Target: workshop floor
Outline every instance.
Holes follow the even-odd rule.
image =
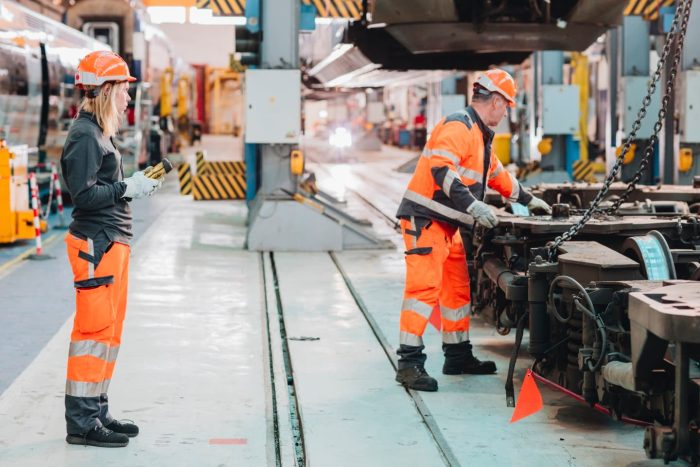
[[[121,351],[110,392],[110,408],[115,416],[136,421],[142,432],[124,449],[104,449],[66,445],[64,439],[63,392],[73,299],[70,271],[61,240],[53,240],[46,249],[54,260],[8,264],[0,273],[0,466],[176,465],[229,466],[295,465],[295,458],[316,466],[479,466],[485,465],[550,466],[629,466],[662,465],[661,461],[646,461],[642,447],[643,429],[618,423],[561,394],[541,387],[545,408],[520,422],[508,424],[513,409],[506,407],[503,385],[514,335],[501,336],[474,318],[471,335],[478,356],[495,360],[500,372],[489,376],[443,376],[439,334],[430,327],[426,333],[427,370],[440,381],[437,393],[409,393],[395,383],[393,365],[404,276],[401,238],[380,211],[392,217],[409,176],[393,170],[417,153],[388,148],[379,153],[336,154],[322,143],[309,141],[304,146],[322,188],[346,199],[349,213],[372,220],[374,233],[395,242],[397,249],[350,251],[338,253],[261,253],[244,250],[247,211],[244,202],[197,202],[177,194],[177,177],[172,173],[161,192],[149,200],[135,202],[136,235],[132,253],[128,309]],[[203,144],[210,154],[232,153],[230,137],[205,137]],[[516,371],[516,391],[531,360],[523,353]],[[374,205],[373,209],[345,187],[359,192]]]

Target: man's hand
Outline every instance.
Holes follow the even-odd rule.
[[[151,195],[162,185],[162,181],[155,179],[148,178],[142,170],[134,173],[131,177],[124,179],[126,186],[125,194],[121,197],[127,198],[136,199]]]
[[[483,226],[488,228],[492,228],[498,225],[498,219],[491,209],[489,205],[481,201],[476,200],[467,209],[467,213],[474,217],[477,222]]]
[[[547,214],[551,214],[552,211],[550,206],[545,202],[541,199],[533,196],[531,200],[527,206],[531,214],[536,210],[544,210]]]

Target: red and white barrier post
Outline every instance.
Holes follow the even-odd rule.
[[[56,165],[52,163],[52,178],[54,182],[55,191],[57,204],[57,208],[59,217],[59,224],[57,228],[65,229],[67,227],[65,222],[64,211],[60,179],[57,172]]]
[[[38,186],[35,173],[30,173],[29,176],[31,196],[31,205],[33,212],[33,222],[35,230],[36,248],[36,254],[29,255],[29,259],[51,259],[48,255],[43,254],[41,238],[41,228],[39,212],[38,191]]]
[[[30,173],[29,177],[30,181],[31,199],[31,205],[33,212],[33,221],[35,230],[36,246],[36,255],[41,255],[42,253],[41,233],[40,224],[40,219],[38,211],[38,186],[35,173]]]

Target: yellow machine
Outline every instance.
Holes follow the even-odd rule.
[[[160,112],[160,117],[166,117],[171,116],[172,112],[172,92],[173,72],[172,68],[168,67],[164,71],[161,77],[161,81]]]
[[[188,104],[190,97],[190,88],[191,86],[189,76],[182,74],[178,81],[177,115],[178,119],[184,118],[188,117],[189,108]]]
[[[33,225],[33,213],[29,206],[29,194],[27,172],[27,162],[26,157],[17,156],[6,146],[5,142],[0,140],[0,243],[10,243],[19,240],[35,238],[35,231]],[[44,230],[44,224],[41,229]]]
[[[176,111],[177,115],[177,127],[181,138],[191,144],[190,137],[189,103],[191,92],[191,83],[189,77],[183,74],[178,78],[177,97],[177,107]]]
[[[241,85],[241,76],[237,72],[224,68],[208,68],[207,73],[206,102],[211,110],[210,114],[210,128],[212,133],[217,134],[232,134],[237,137],[241,134],[241,126],[239,122],[242,114],[242,103],[240,95]]]

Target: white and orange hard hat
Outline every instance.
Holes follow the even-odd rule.
[[[75,85],[80,88],[84,88],[84,86],[100,86],[107,82],[136,81],[136,78],[130,75],[127,63],[116,53],[109,51],[96,51],[88,54],[80,61],[75,74]]]
[[[515,107],[516,103],[515,99],[517,88],[515,81],[509,73],[501,69],[492,69],[485,72],[478,77],[474,84],[475,86],[478,85],[490,92],[495,92],[503,96],[507,101],[509,107]]]

